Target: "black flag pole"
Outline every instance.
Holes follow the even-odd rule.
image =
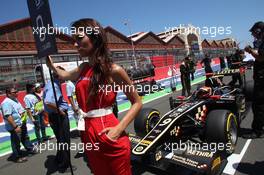
[[[55,102],[56,106],[57,110],[56,108],[58,115],[60,113],[58,101],[55,88],[54,82],[54,78],[52,72],[52,71],[49,67],[49,71],[50,79],[53,91]],[[48,59],[48,56],[45,58]],[[59,121],[60,123],[60,119],[59,117]]]
[[[46,61],[48,61],[48,56],[52,54],[56,54],[57,50],[55,34],[50,34],[49,29],[53,27],[53,24],[48,0],[27,0],[27,3],[31,20],[31,24],[37,50],[38,54],[38,58],[42,59],[40,58],[46,57]],[[49,69],[50,78],[54,95],[55,102],[58,114],[59,112],[60,114],[59,106],[56,93],[54,84],[54,80],[51,69]],[[68,151],[69,160],[69,164],[71,172],[72,175],[73,175],[73,170],[71,162],[70,149]],[[61,119],[59,115],[58,120],[59,124],[61,120]],[[70,148],[70,145],[68,145],[68,148]]]

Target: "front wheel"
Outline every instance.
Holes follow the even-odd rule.
[[[153,129],[160,119],[160,112],[158,110],[150,108],[143,108],[135,119],[134,122],[134,128],[137,135],[142,137],[144,136]]]
[[[216,143],[219,147],[220,143],[225,145],[225,149],[228,154],[230,154],[234,152],[238,137],[238,124],[236,118],[236,117],[231,111],[227,110],[212,110],[208,115],[206,121],[205,138],[208,143]]]
[[[248,81],[243,90],[244,90],[244,95],[245,93],[246,100],[251,101],[252,101],[254,96],[253,97],[254,93],[253,95],[254,89],[254,81],[252,80],[253,81]]]

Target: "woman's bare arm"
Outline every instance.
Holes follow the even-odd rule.
[[[70,71],[67,71],[56,68],[56,67],[53,62],[52,58],[49,56],[48,55],[46,63],[48,67],[49,68],[55,72],[61,79],[66,80],[76,81],[79,77],[84,67],[88,65],[88,63],[85,63],[85,62],[81,64],[81,65],[74,69]]]

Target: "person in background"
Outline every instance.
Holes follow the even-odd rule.
[[[219,58],[220,64],[220,71],[223,71],[226,67],[225,61],[225,57],[224,56],[220,56]]]
[[[43,96],[43,92],[41,86],[41,84],[40,83],[36,83],[35,86],[35,94],[40,101],[35,105],[35,110],[39,112],[41,121],[40,120],[41,128],[47,127],[49,124],[48,114],[44,111]],[[48,140],[50,136],[47,136],[47,137],[42,140],[44,141]]]
[[[237,49],[234,55],[231,56],[231,62],[230,69],[239,69],[242,61],[243,61],[244,55],[244,50],[241,50]],[[239,85],[242,89],[243,83],[242,78],[240,74],[234,74],[236,75],[232,75],[232,79],[229,83],[230,86],[234,86],[237,82],[238,81],[239,81]]]
[[[76,101],[75,87],[74,83],[72,81],[68,80],[67,82],[66,80],[66,93],[69,101],[71,105],[71,107],[74,113],[73,115],[76,121],[77,124],[78,120],[78,112],[79,108],[77,100]]]
[[[39,144],[42,142],[47,140],[46,132],[45,131],[45,126],[43,123],[43,115],[42,115],[44,110],[42,109],[43,105],[41,105],[42,100],[41,99],[35,92],[35,85],[31,84],[27,84],[26,87],[27,94],[24,98],[25,107],[27,111],[29,117],[34,119],[33,120],[34,128],[36,137]],[[41,131],[41,135],[40,133]]]
[[[226,67],[225,61],[225,57],[224,56],[220,56],[219,58],[220,64],[220,71],[223,71]],[[223,77],[219,77],[219,80],[223,81]]]
[[[189,97],[191,94],[191,87],[190,72],[189,61],[189,57],[186,57],[183,61],[181,65],[180,66],[181,79],[182,87],[182,96],[186,96],[185,95],[186,90]]]
[[[70,128],[68,114],[68,109],[69,107],[66,101],[64,100],[61,89],[61,84],[63,81],[59,78],[57,74],[53,73],[54,81],[54,86],[58,104],[58,109],[57,107],[54,95],[52,86],[52,82],[50,81],[45,85],[43,93],[44,109],[48,114],[49,118],[49,122],[57,140],[57,152],[55,160],[58,165],[59,172],[63,173],[66,172],[70,172],[70,149],[69,151],[70,143]],[[58,69],[65,69],[59,66],[58,66]],[[76,170],[76,167],[72,166],[73,170]],[[67,146],[62,146],[65,145]]]
[[[250,30],[250,31],[255,39],[255,43],[258,43],[257,47],[254,49],[249,46],[245,46],[245,51],[252,55],[255,59],[253,72],[254,86],[252,106],[253,116],[252,128],[252,132],[245,136],[245,137],[250,138],[255,138],[262,137],[264,133],[263,127],[264,125],[264,23],[263,21],[259,21],[254,24]]]
[[[43,92],[41,88],[41,84],[39,83],[35,83],[35,94],[41,99],[43,99]]]
[[[194,79],[194,74],[196,70],[196,64],[194,60],[194,57],[188,57],[190,58],[189,63],[190,73],[192,82]]]
[[[20,146],[21,141],[23,145],[29,154],[33,154],[37,153],[37,151],[33,149],[33,145],[30,141],[28,137],[27,132],[24,131],[21,118],[26,115],[26,110],[25,110],[17,99],[17,93],[18,91],[14,88],[9,86],[6,90],[6,97],[2,103],[1,104],[1,108],[4,119],[5,125],[6,130],[10,133],[11,149],[12,147],[13,156],[15,160],[15,162],[20,163],[27,161],[27,160],[22,154],[20,147]]]
[[[213,71],[211,67],[211,59],[210,59],[208,54],[205,54],[205,58],[200,62],[201,65],[202,63],[205,70],[205,73],[208,74],[209,73],[213,73]]]
[[[228,54],[230,55],[226,56],[227,64],[227,68],[229,68],[230,70],[231,64],[231,60],[232,54]]]

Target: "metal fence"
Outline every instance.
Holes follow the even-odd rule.
[[[24,90],[26,83],[42,82],[43,76],[41,76],[41,64],[46,64],[44,59],[40,59],[35,56],[13,56],[11,57],[0,57],[0,94],[4,92],[5,88],[9,86],[16,86],[20,90]],[[122,66],[126,70],[133,68],[137,68],[144,67],[144,65],[151,63],[157,68],[160,68],[170,66],[179,63],[187,56],[187,52],[184,50],[178,50],[174,50],[166,51],[165,50],[145,51],[136,51],[135,57],[131,51],[127,51],[119,52],[118,51],[112,52],[111,56],[114,62]],[[205,53],[209,55],[211,58],[228,55],[233,53],[235,51],[233,49],[227,50],[206,50],[205,48],[203,52],[199,52],[193,53],[194,60],[199,60],[203,58]],[[53,56],[54,62],[70,62],[77,61],[77,66],[80,59],[78,54],[62,54]]]

